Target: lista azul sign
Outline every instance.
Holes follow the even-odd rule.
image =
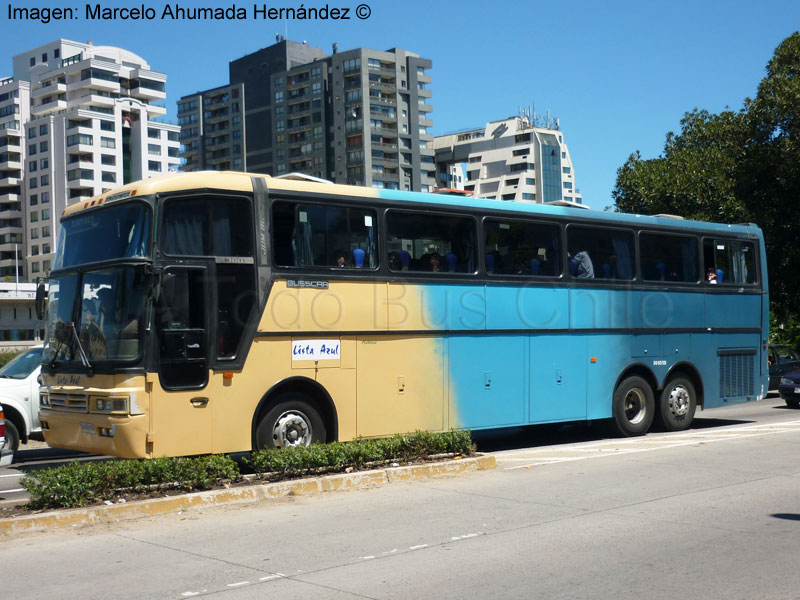
[[[340,357],[340,340],[293,340],[292,345],[292,360],[312,360],[316,361],[323,360],[338,360]]]

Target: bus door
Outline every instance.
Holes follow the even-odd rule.
[[[160,385],[153,393],[153,430],[155,435],[154,450],[155,455],[197,454],[210,452],[212,447],[212,400],[207,388],[212,347],[212,327],[210,315],[214,314],[214,294],[210,288],[212,265],[192,264],[166,267],[162,273],[161,288],[156,304],[156,312],[158,339],[158,373]]]

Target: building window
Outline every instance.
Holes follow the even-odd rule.
[[[37,228],[32,228],[30,231],[30,238],[33,240],[39,239],[39,229]]]
[[[38,203],[38,195],[36,194],[31,194],[29,197],[29,202],[30,206],[36,206]]]
[[[161,131],[159,129],[153,128],[147,128],[147,134],[148,138],[159,139],[160,139],[161,135]]]
[[[34,172],[37,170],[38,164],[36,160],[34,160],[29,162],[29,172]]]
[[[35,56],[33,57],[31,57],[29,63],[30,67],[36,66],[35,65]]]
[[[39,126],[39,134],[45,136],[48,134],[48,126],[45,124]]]
[[[50,218],[50,210],[48,209],[42,209],[41,212],[41,220],[44,221],[48,221]]]
[[[33,155],[37,153],[37,144],[34,143],[29,145],[29,152],[27,152],[31,155]]]
[[[114,149],[116,148],[115,138],[101,137],[101,147],[105,148]]]
[[[30,220],[29,218],[30,223],[34,223],[38,222],[39,219],[39,215],[38,211],[32,211],[30,214]]]
[[[49,238],[50,236],[50,227],[49,225],[47,226],[43,226],[41,229],[42,237],[45,238]]]
[[[49,160],[48,158],[44,158],[40,160],[40,166],[39,164],[41,170],[47,169],[49,166]]]
[[[115,123],[112,121],[100,120],[100,129],[104,131],[115,131]]]
[[[42,174],[40,178],[40,182],[41,186],[48,186],[49,184],[49,174]]]
[[[29,189],[34,189],[38,187],[38,179],[35,177],[33,177],[29,179]]]
[[[48,151],[49,147],[48,141],[41,141],[39,145],[39,150],[40,152],[44,152]]]
[[[283,102],[284,98],[284,94],[283,91],[278,91],[276,92],[275,93],[275,102]]]
[[[31,248],[31,254],[32,256],[36,256],[39,255],[39,246],[37,245],[33,245]]]
[[[39,273],[40,271],[40,263],[36,262],[32,262],[34,263],[31,263],[31,271],[34,273]]]
[[[45,243],[43,244],[42,245],[42,254],[49,254],[51,251],[51,247],[50,243]]]
[[[41,194],[41,204],[45,204],[49,203],[49,191],[43,191]]]
[[[112,172],[103,171],[101,175],[102,182],[116,183],[116,173]]]
[[[160,156],[161,154],[161,148],[159,145],[155,144],[148,144],[148,154],[156,156]]]
[[[161,167],[161,163],[156,161],[148,161],[148,168],[150,171],[161,172],[162,168]]]
[[[116,159],[115,155],[101,154],[101,163],[104,165],[108,165],[112,166],[116,165]]]

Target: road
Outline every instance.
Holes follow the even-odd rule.
[[[111,525],[23,536],[0,544],[4,596],[19,598],[213,598],[238,599],[291,596],[313,598],[549,598],[644,598],[763,599],[800,597],[800,573],[795,565],[800,554],[800,466],[800,411],[787,410],[775,397],[762,402],[701,413],[696,428],[687,433],[650,435],[632,440],[604,440],[593,426],[568,428],[557,435],[564,443],[546,444],[536,440],[539,429],[503,432],[498,436],[482,435],[482,444],[497,454],[498,469],[470,475],[397,484],[366,490],[296,498],[239,508],[218,508]]]

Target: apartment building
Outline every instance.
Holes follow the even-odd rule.
[[[186,171],[210,168],[232,168],[277,175],[300,172],[337,182],[381,188],[426,191],[434,189],[435,177],[431,112],[431,61],[399,48],[381,51],[362,48],[340,52],[335,44],[331,55],[326,56],[322,50],[306,44],[283,39],[279,36],[278,43],[230,62],[230,85],[182,97],[178,105]],[[221,135],[207,127],[209,117],[226,123],[225,131],[231,131],[231,142],[218,145],[210,140]],[[229,106],[205,107],[202,103],[220,93],[229,95]],[[240,166],[233,138],[235,133],[245,152]],[[209,148],[222,151],[216,161],[210,160]],[[243,101],[233,106],[234,90]],[[240,114],[244,122],[242,127],[237,126]]]
[[[61,212],[67,206],[126,183],[176,169],[180,163],[179,126],[164,122],[166,74],[153,71],[144,59],[125,49],[59,39],[13,57],[13,77],[0,80],[0,100],[6,90],[16,96],[0,102],[0,115],[6,102],[20,105],[17,113],[0,118],[0,142],[17,161],[0,164],[4,178],[0,179],[0,234],[0,249],[0,267],[3,275],[11,275],[10,240],[17,240],[18,263],[12,266],[21,278],[31,280],[50,271]]]
[[[557,202],[583,205],[583,199],[576,186],[574,168],[563,134],[557,121],[549,119],[542,121],[524,115],[487,123],[485,127],[436,137],[434,144],[439,187],[461,189],[471,192],[476,197],[506,201],[545,203]],[[463,164],[466,172],[463,182],[453,167]]]

